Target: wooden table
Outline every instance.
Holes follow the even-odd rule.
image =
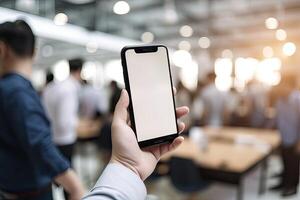
[[[81,119],[80,119],[78,124],[77,131],[77,140],[80,142],[90,141],[99,138],[100,130],[102,125],[102,121],[100,120]]]
[[[245,176],[259,165],[261,165],[261,171],[259,185],[259,194],[263,194],[266,189],[266,182],[267,160],[274,150],[278,148],[280,144],[280,136],[276,130],[255,129],[245,128],[238,128],[224,127],[216,129],[216,128],[205,127],[198,130],[207,138],[207,144],[206,148],[200,148],[199,144],[191,139],[187,138],[185,141],[179,148],[163,157],[161,162],[166,162],[173,156],[191,159],[198,165],[204,178],[210,180],[233,184],[238,187],[237,194],[237,199],[240,200],[243,198],[243,180]]]

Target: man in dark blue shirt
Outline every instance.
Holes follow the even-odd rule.
[[[70,194],[70,199],[79,199],[82,197],[84,190],[74,171],[70,169],[69,164],[59,153],[51,140],[50,125],[40,101],[39,97],[29,81],[30,74],[33,60],[35,40],[33,33],[27,23],[21,20],[0,24],[0,69],[2,77],[0,79],[0,199],[41,199],[52,200],[51,186],[51,182],[54,181],[64,187]]]

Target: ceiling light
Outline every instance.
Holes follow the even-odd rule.
[[[57,62],[56,62],[53,67],[53,72],[54,76],[57,81],[62,81],[66,79],[69,75],[70,71],[69,70],[69,64],[67,60],[62,60]]]
[[[193,31],[192,27],[188,26],[189,25],[185,25],[180,28],[180,32],[181,36],[185,37],[189,37],[192,36],[193,32]]]
[[[182,50],[178,50],[176,51],[175,51],[172,57],[172,60],[175,65],[179,67],[183,67],[187,65],[187,63],[190,63],[192,61],[192,57],[190,53],[188,51]]]
[[[178,16],[176,10],[172,9],[166,9],[165,12],[165,21],[170,24],[172,24],[178,21]]]
[[[90,62],[85,62],[82,69],[81,73],[81,77],[86,80],[93,80],[95,77],[97,73],[97,68],[96,63],[92,62],[88,61]]]
[[[227,58],[217,58],[215,62],[215,74],[218,76],[231,76],[231,75],[233,71],[233,64],[231,59]]]
[[[58,13],[54,18],[54,23],[57,25],[65,25],[68,21],[68,16],[64,13]]]
[[[263,55],[265,58],[269,58],[273,56],[273,51],[272,47],[268,46],[267,46],[263,48]]]
[[[296,51],[296,46],[295,44],[291,42],[288,42],[284,44],[282,48],[283,53],[287,56],[292,56]]]
[[[154,37],[153,33],[149,32],[144,32],[141,36],[141,40],[145,43],[149,43],[153,42],[154,38]]]
[[[201,37],[198,42],[198,43],[200,47],[205,49],[210,47],[210,39],[207,37]]]
[[[122,69],[121,60],[117,59],[115,59],[107,62],[104,67],[104,73],[107,79],[109,80],[113,80],[123,85],[124,83],[123,73]]]
[[[165,2],[165,6],[163,7],[165,7],[164,12],[165,22],[169,24],[173,24],[177,22],[178,20],[178,15],[176,11],[176,9],[175,2],[172,0],[165,0],[167,1],[163,1]]]
[[[255,78],[261,82],[267,85],[273,86],[278,84],[280,81],[280,70],[282,66],[282,62],[281,61],[279,58],[269,58],[265,59],[260,62],[259,63],[256,70]]]
[[[217,76],[215,80],[215,84],[216,88],[220,91],[227,91],[231,89],[229,88],[231,88],[233,84],[233,80],[232,77],[228,76]]]
[[[236,84],[241,84],[242,82],[243,88],[247,82],[253,79],[254,76],[258,65],[259,61],[251,57],[245,58],[240,57],[235,60],[234,71],[234,72],[236,79],[239,83]]]
[[[276,32],[276,38],[281,41],[283,41],[287,38],[287,34],[285,30],[281,29],[278,29]]]
[[[91,53],[95,53],[97,51],[98,47],[98,45],[96,43],[92,42],[88,42],[86,46],[86,48],[87,52]]]
[[[222,57],[227,58],[233,58],[233,53],[230,49],[226,49],[222,51]]]
[[[197,88],[198,78],[198,65],[195,61],[191,61],[187,66],[182,68],[180,71],[179,76],[184,86],[193,91],[194,90]]]
[[[119,1],[115,3],[113,7],[113,10],[115,14],[122,15],[129,13],[130,9],[130,8],[129,4],[125,1]]]
[[[31,79],[33,86],[37,89],[42,89],[45,84],[46,80],[46,78],[45,71],[41,69],[36,69],[32,71]]]
[[[184,50],[189,51],[191,49],[191,45],[190,42],[186,41],[182,41],[178,44],[178,48],[181,50]]]
[[[272,17],[269,17],[271,18],[268,18],[265,20],[265,24],[266,28],[271,29],[276,29],[278,26],[278,21],[276,18]]]

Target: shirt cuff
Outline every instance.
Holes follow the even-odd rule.
[[[101,176],[97,182],[92,192],[94,192],[98,189],[105,188],[114,191],[115,194],[121,198],[119,199],[141,200],[146,198],[147,193],[146,188],[143,181],[141,180],[139,176],[132,171],[126,167],[120,164],[113,163],[109,163],[103,172]]]
[[[47,149],[47,145],[43,145],[44,149],[40,150],[43,152],[43,159],[48,168],[48,170],[52,178],[54,178],[59,175],[63,173],[70,168],[70,164],[63,156],[53,144],[49,144]]]

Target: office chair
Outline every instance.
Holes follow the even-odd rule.
[[[188,199],[195,199],[196,196],[199,191],[203,190],[209,186],[208,182],[202,179],[199,169],[192,160],[176,157],[172,157],[170,161],[170,176],[171,182],[176,189],[184,193],[190,194]]]

